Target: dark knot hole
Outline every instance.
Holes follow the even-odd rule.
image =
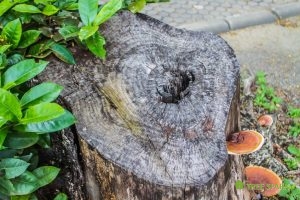
[[[168,85],[161,85],[157,87],[157,91],[160,96],[159,98],[161,102],[168,103],[177,103],[191,92],[189,87],[191,83],[195,80],[195,78],[192,72],[188,71],[170,71],[171,75],[168,81]]]

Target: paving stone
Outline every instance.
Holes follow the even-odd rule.
[[[159,3],[151,4],[147,5],[143,12],[155,18],[160,19],[163,17],[164,21],[171,24],[176,24],[176,26],[198,22],[204,22],[208,20],[223,20],[227,17],[246,15],[259,11],[264,10],[268,11],[272,9],[273,13],[277,13],[279,17],[283,17],[298,15],[298,7],[291,8],[290,7],[288,11],[285,6],[292,3],[300,3],[300,0],[225,0],[227,1],[221,0],[170,0],[170,2],[164,3]],[[181,20],[177,20],[177,18],[181,18]]]

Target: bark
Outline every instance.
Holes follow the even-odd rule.
[[[235,180],[243,180],[243,166],[240,157],[228,156],[226,148],[226,135],[239,129],[239,65],[232,50],[222,38],[211,33],[203,32],[193,32],[176,29],[144,15],[134,15],[128,12],[122,12],[105,23],[101,30],[107,41],[106,48],[108,53],[106,61],[101,61],[78,47],[73,49],[77,64],[72,66],[66,65],[53,59],[50,65],[40,78],[42,80],[50,80],[62,84],[65,88],[62,97],[71,109],[78,121],[75,126],[82,156],[88,199],[134,199],[139,200],[158,199],[249,199],[248,191],[234,189]]]

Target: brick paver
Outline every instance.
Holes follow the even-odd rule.
[[[270,10],[272,7],[295,2],[300,2],[300,0],[170,0],[170,2],[162,3],[149,4],[142,12],[162,21],[174,26],[179,26],[185,24],[187,24],[204,21],[208,21],[219,19],[225,19],[226,17],[235,16],[251,13],[255,11]]]

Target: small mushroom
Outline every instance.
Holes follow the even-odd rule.
[[[271,126],[273,122],[273,120],[272,116],[268,115],[263,115],[259,117],[258,120],[258,124],[260,124],[262,126]]]
[[[262,190],[257,190],[262,193],[262,195],[267,197],[275,195],[279,193],[281,189],[282,181],[278,175],[271,170],[263,167],[257,166],[249,166],[245,168],[245,173],[247,181],[247,184],[258,184],[261,186]]]
[[[236,155],[247,154],[253,153],[261,148],[264,142],[264,137],[259,133],[255,131],[251,130],[244,130],[246,131],[241,131],[237,133],[234,133],[230,135],[227,141],[227,146],[228,154]]]

